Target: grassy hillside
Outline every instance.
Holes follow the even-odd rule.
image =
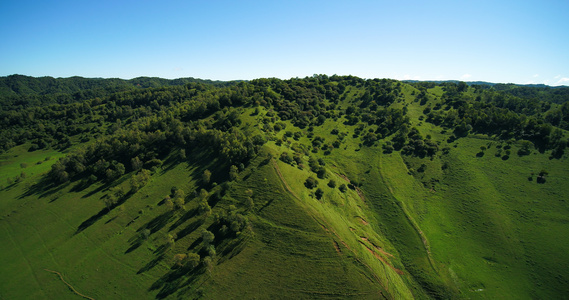
[[[544,116],[561,108],[555,104],[534,106],[522,98],[507,98],[519,108],[510,109],[496,100],[500,92],[446,83],[436,85],[322,76],[292,80],[261,79],[228,87],[200,84],[117,93],[100,98],[41,108],[3,110],[5,151],[0,155],[0,266],[0,299],[119,299],[319,298],[388,299],[559,299],[568,294],[569,209],[565,197],[569,193],[565,131],[548,122]]]

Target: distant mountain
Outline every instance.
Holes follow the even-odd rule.
[[[558,103],[563,103],[569,101],[569,87],[565,86],[550,86],[542,84],[525,84],[503,83],[496,83],[481,81],[466,81],[465,83],[470,86],[477,86],[488,89],[488,88],[492,88],[497,91],[501,91],[515,96],[530,99],[534,99]],[[462,82],[457,80],[435,81],[406,80],[403,82],[412,83],[432,83],[440,85],[447,83],[457,83]]]
[[[170,86],[177,86],[196,82],[210,85],[220,87],[231,85],[238,81],[233,81],[229,82],[198,79],[192,78],[166,79],[155,77],[139,77],[128,80],[116,78],[87,78],[76,76],[67,78],[41,77],[34,77],[22,75],[9,75],[11,76],[0,77],[0,97],[26,96],[31,95],[39,96],[61,94],[71,94],[80,95],[74,93],[86,94],[86,97],[99,96],[115,92],[128,90],[135,88],[154,88]]]

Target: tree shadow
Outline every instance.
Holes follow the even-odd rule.
[[[168,230],[169,232],[173,230],[184,223],[186,221],[190,219],[197,214],[197,208],[195,209],[189,210],[182,215],[175,223],[170,226]]]
[[[152,234],[158,231],[164,227],[171,219],[174,215],[174,211],[170,210],[156,217],[150,221],[140,227],[137,231],[138,232],[142,231],[142,230],[146,229],[150,230],[151,235]]]
[[[194,231],[202,225],[203,223],[201,219],[199,219],[191,223],[187,226],[178,232],[176,236],[176,241],[180,240],[181,239]]]
[[[156,295],[156,299],[163,299],[173,294],[178,291],[182,291],[181,289],[184,287],[190,286],[197,280],[199,276],[205,272],[205,268],[202,263],[194,268],[188,266],[184,266],[176,268],[172,268],[171,271],[166,274],[153,283],[149,290],[150,291],[159,290],[158,294]],[[185,288],[183,291],[188,292]]]
[[[131,244],[131,245],[125,252],[125,254],[127,254],[135,250],[140,247],[147,238],[147,237],[144,236],[142,232],[134,236],[129,239],[129,241]]]
[[[112,210],[126,202],[126,200],[132,196],[132,195],[131,191],[129,193],[119,199],[113,204],[100,210],[99,212],[83,222],[79,225],[75,233],[73,234],[75,235],[81,232],[89,227],[106,215]]]
[[[70,184],[69,182],[61,184],[56,184],[45,175],[40,181],[34,184],[24,193],[17,198],[20,199],[36,194],[39,194],[39,198],[43,198],[52,195],[66,187]],[[10,188],[16,185],[16,183],[9,186]],[[56,201],[54,199],[49,202]]]
[[[203,240],[202,237],[199,237],[186,249],[189,250],[196,248],[202,241]]]
[[[94,190],[82,196],[81,198],[88,198],[94,195],[95,194],[100,192],[110,187],[112,183],[110,182],[108,182],[100,186]]]
[[[160,255],[149,262],[147,264],[137,271],[137,274],[140,274],[150,270],[160,263],[165,257],[165,254],[162,254]]]
[[[80,192],[86,189],[96,182],[91,182],[85,179],[81,180],[69,191],[74,192]]]

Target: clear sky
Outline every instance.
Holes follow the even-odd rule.
[[[543,83],[551,85],[569,85],[569,0],[465,1],[460,0],[446,1],[378,1],[242,0],[221,1],[141,0],[132,1],[84,0],[59,1],[1,0],[0,5],[0,76],[15,74],[61,77],[116,77],[128,79],[140,76],[153,76],[167,78],[191,77],[218,80],[249,79],[264,77],[292,78],[323,74],[353,75],[365,78],[381,78],[435,80],[454,80],[526,83]]]

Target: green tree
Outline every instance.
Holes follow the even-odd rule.
[[[139,190],[147,184],[151,177],[151,174],[149,170],[143,169],[136,174],[137,175],[132,176],[130,182],[132,191],[135,192]]]
[[[200,212],[207,215],[211,214],[211,208],[208,202],[209,193],[205,189],[201,189],[200,193],[199,200],[198,208]]]
[[[238,176],[238,167],[234,165],[233,164],[230,168],[229,175],[231,181],[234,181]]]
[[[200,257],[198,254],[191,252],[187,254],[186,261],[186,266],[190,267],[192,269],[196,268],[200,263]]]
[[[315,193],[316,198],[320,200],[322,197],[324,193],[324,191],[320,188],[318,188]]]
[[[517,153],[520,156],[529,155],[534,144],[529,141],[523,140],[520,142],[520,148]]]
[[[214,241],[215,237],[215,235],[211,232],[207,230],[203,230],[201,236],[203,241],[206,246],[208,246]]]
[[[143,163],[139,158],[138,156],[131,159],[131,166],[133,170],[138,170],[142,168],[143,167]]]
[[[173,202],[176,209],[183,210],[185,210],[185,192],[181,189],[176,189],[174,192]]]
[[[312,177],[308,177],[305,182],[305,186],[310,189],[311,189],[315,188],[318,184],[318,180]]]
[[[205,256],[203,260],[203,263],[207,271],[210,275],[213,270],[214,264],[212,258],[209,256]]]
[[[334,188],[336,187],[336,183],[335,180],[331,179],[328,183],[328,185],[330,188]]]
[[[202,177],[203,182],[206,184],[208,184],[210,182],[212,173],[210,173],[212,172],[206,169],[203,174]]]

